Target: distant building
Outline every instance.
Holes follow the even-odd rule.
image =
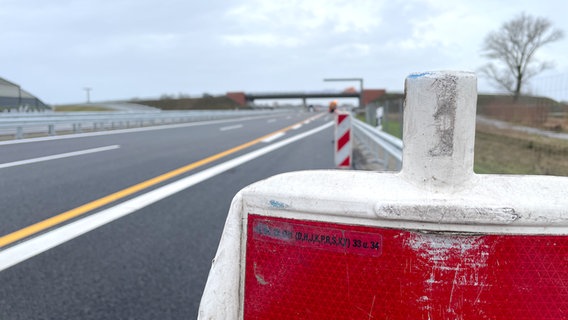
[[[39,99],[23,89],[18,85],[2,78],[0,78],[0,112],[5,111],[29,111],[50,109],[51,108]]]

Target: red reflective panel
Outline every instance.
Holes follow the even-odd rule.
[[[568,319],[568,236],[484,235],[463,235],[432,233],[347,225],[259,216],[250,214],[248,222],[244,311],[245,319],[515,319]]]

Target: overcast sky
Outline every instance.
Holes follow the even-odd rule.
[[[332,77],[364,77],[365,87],[402,92],[405,77],[412,72],[436,70],[476,70],[487,61],[481,55],[482,42],[486,35],[522,12],[550,19],[554,25],[568,33],[568,1],[478,0],[285,0],[201,0],[0,0],[0,76],[18,84],[49,104],[85,102],[85,87],[92,87],[91,98],[95,101],[155,97],[165,94],[222,94],[228,91],[311,91],[357,87],[357,83],[324,83],[321,79]],[[537,54],[538,59],[555,61],[555,68],[543,74],[541,83],[564,76],[568,81],[568,37],[546,47]],[[479,91],[491,92],[492,88],[484,79],[479,78]],[[556,87],[559,80],[547,86]]]

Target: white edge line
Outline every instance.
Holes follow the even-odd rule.
[[[291,128],[292,130],[296,130],[302,127],[302,124],[299,124],[295,125],[292,127]]]
[[[278,132],[262,140],[262,142],[267,143],[271,142],[285,135],[285,133],[283,132]]]
[[[53,155],[36,158],[23,160],[12,162],[0,164],[0,169],[17,166],[47,161],[82,155],[112,150],[120,148],[120,145],[110,145],[112,146],[101,147],[72,152]]]
[[[228,126],[220,128],[219,130],[221,131],[225,131],[239,129],[243,127],[243,125],[242,124],[238,124],[236,125]]]
[[[220,164],[169,184],[112,207],[63,226],[30,239],[8,248],[0,252],[0,272],[37,255],[113,221],[199,183],[224,172],[275,150],[319,132],[333,125],[333,121],[319,127],[287,139],[262,148]]]

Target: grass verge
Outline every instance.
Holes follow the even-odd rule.
[[[548,175],[568,176],[568,141],[550,138],[482,125],[478,125],[476,134],[475,149],[474,172],[480,173],[515,174]]]
[[[90,106],[82,105],[65,105],[61,106],[55,106],[54,109],[55,112],[92,112],[111,111],[115,111],[112,109],[101,106],[95,105],[88,105]]]
[[[401,123],[397,121],[387,121],[383,127],[383,131],[391,135],[400,138],[398,139],[402,139],[402,134]]]

